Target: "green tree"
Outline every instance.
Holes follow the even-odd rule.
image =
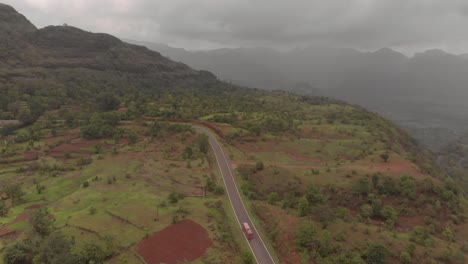
[[[104,251],[100,246],[93,244],[88,243],[83,246],[77,250],[77,252],[74,258],[75,258],[77,262],[75,263],[84,263],[101,264],[103,263],[106,257],[106,253]]]
[[[249,251],[243,251],[242,254],[242,260],[243,264],[253,264],[255,263],[252,253]]]
[[[13,203],[15,203],[19,200],[20,200],[24,193],[20,184],[10,184],[5,187],[4,186],[3,192],[10,197]]]
[[[199,149],[200,152],[204,154],[206,154],[208,153],[209,145],[208,136],[204,134],[199,134],[197,138],[197,142]]]
[[[304,224],[300,227],[296,236],[296,240],[295,242],[298,248],[305,250],[309,250],[311,247],[317,233],[316,229],[315,228],[312,224],[308,223],[307,223],[305,224]]]
[[[128,139],[128,143],[132,145],[136,143],[137,139],[137,137],[136,133],[134,133],[133,131],[129,133],[127,139]]]
[[[381,211],[381,214],[389,225],[393,226],[395,223],[397,219],[398,213],[389,205],[387,205],[383,207]]]
[[[405,264],[407,264],[411,263],[411,259],[412,259],[411,255],[407,252],[402,252],[400,255],[400,261]]]
[[[30,245],[22,241],[18,241],[13,244],[5,249],[4,257],[3,258],[3,262],[6,264],[26,264],[31,263],[33,256],[33,254],[32,249]]]
[[[371,217],[373,214],[373,210],[371,206],[367,204],[365,204],[360,207],[360,209],[361,215],[366,218]]]
[[[382,264],[386,263],[386,259],[388,252],[386,248],[383,245],[379,244],[372,244],[368,246],[366,256],[366,263],[371,264]]]
[[[369,187],[369,182],[368,178],[362,178],[355,182],[353,186],[353,191],[356,195],[367,196],[370,190]]]
[[[384,153],[380,155],[380,156],[385,163],[388,162],[389,158],[390,157],[388,153]]]
[[[256,164],[256,171],[262,171],[264,169],[264,165],[263,162],[259,161],[257,161]]]
[[[310,207],[308,200],[304,197],[303,197],[299,199],[298,206],[298,213],[300,217],[305,216],[309,213]]]
[[[169,202],[172,204],[174,204],[178,202],[178,196],[175,192],[171,192],[168,197]]]
[[[32,211],[29,215],[29,220],[33,230],[33,232],[37,234],[42,237],[46,237],[47,236],[51,233],[52,229],[52,222],[50,218],[49,219],[49,214],[47,208],[39,208],[41,209],[36,209]]]
[[[193,155],[193,151],[191,147],[189,146],[188,145],[185,149],[184,153],[183,157],[184,155],[184,159],[192,159]]]
[[[61,232],[55,232],[47,237],[40,243],[38,253],[34,258],[34,263],[60,264],[69,263],[73,263],[69,260],[73,259],[71,252],[71,242],[67,239],[65,237]]]
[[[309,205],[314,205],[323,204],[326,200],[326,198],[324,194],[316,187],[312,184],[310,185],[309,185],[305,191],[305,196],[308,201],[311,204]]]
[[[120,101],[111,93],[102,93],[97,96],[96,101],[97,106],[100,111],[111,111],[117,109],[120,105]]]
[[[376,217],[381,215],[382,203],[382,201],[380,199],[374,198],[371,202],[373,214],[373,216],[377,216]]]
[[[267,197],[268,203],[273,204],[274,204],[279,200],[279,196],[277,192],[274,192],[270,193]]]
[[[5,202],[2,200],[0,200],[0,216],[6,216],[8,213],[8,207],[7,207]]]

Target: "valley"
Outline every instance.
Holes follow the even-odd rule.
[[[0,47],[0,260],[7,264],[50,263],[54,264],[125,263],[241,263],[347,263],[351,264],[410,263],[466,263],[468,251],[468,205],[463,181],[448,173],[444,164],[465,166],[460,157],[438,158],[403,129],[387,119],[360,106],[332,98],[250,88],[222,81],[209,71],[193,69],[142,46],[126,43],[108,34],[88,32],[66,24],[38,29],[11,6],[0,4]],[[240,227],[247,222],[251,228],[251,237]],[[464,141],[452,147],[458,150],[465,148]],[[442,155],[455,153],[449,147]],[[409,122],[420,117],[408,117]]]

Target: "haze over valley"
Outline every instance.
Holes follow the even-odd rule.
[[[268,48],[256,48],[225,49],[197,51],[189,51],[179,48],[172,48],[167,45],[128,40],[129,42],[144,45],[174,60],[182,62],[196,69],[211,71],[221,79],[237,84],[269,90],[283,90],[303,94],[329,96],[341,99],[364,106],[394,121],[408,130],[425,145],[434,150],[468,132],[468,106],[466,102],[468,98],[468,61],[465,55],[454,55],[439,49],[434,49],[414,54],[410,57],[388,48],[383,48],[373,52],[361,52],[348,48],[332,48],[324,46],[313,46],[306,48],[298,48],[283,52]]]
[[[256,264],[376,264],[397,263],[466,264],[468,257],[468,138],[467,110],[468,56],[456,55],[429,46],[443,47],[453,53],[466,53],[468,40],[463,34],[468,23],[468,7],[463,1],[407,0],[272,1],[202,0],[108,0],[104,1],[6,0],[7,4],[0,3],[0,263],[9,264]],[[186,48],[172,48],[159,42]],[[409,56],[415,50],[426,50]]]

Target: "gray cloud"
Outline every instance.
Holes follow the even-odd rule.
[[[231,46],[266,46],[282,48],[289,48],[317,43],[366,49],[376,49],[382,47],[392,47],[408,51],[433,47],[445,48],[453,52],[468,52],[468,5],[465,0],[272,0],[103,0],[99,1],[87,0],[2,0],[15,7],[40,27],[50,24],[68,23],[88,30],[106,32],[127,38],[166,43],[187,48],[207,48]]]

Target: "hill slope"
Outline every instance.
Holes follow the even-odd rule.
[[[409,130],[415,137],[427,146],[436,149],[449,142],[468,130],[468,124],[464,118],[468,112],[465,102],[468,97],[466,90],[468,61],[461,56],[457,56],[438,50],[429,50],[409,58],[400,53],[387,48],[372,52],[361,52],[351,49],[345,49],[317,46],[283,52],[262,48],[223,49],[208,51],[188,51],[159,44],[131,41],[133,43],[139,43],[160,52],[174,60],[183,62],[194,68],[212,71],[219,78],[235,83],[269,90],[276,89],[299,92],[303,94],[331,96],[362,105],[381,114]],[[296,88],[303,84],[301,89]]]
[[[31,263],[32,258],[48,264],[53,259],[65,259],[74,263],[137,263],[140,258],[184,261],[167,249],[167,256],[155,256],[144,248],[163,244],[170,249],[178,246],[156,239],[188,222],[200,229],[193,236],[179,238],[195,248],[203,240],[203,248],[188,254],[195,263],[237,263],[250,258],[248,247],[229,207],[215,159],[208,149],[206,138],[196,133],[188,124],[195,123],[209,128],[216,133],[231,158],[243,198],[268,245],[281,263],[368,263],[424,262],[463,263],[467,250],[466,202],[459,188],[440,171],[429,153],[422,150],[406,132],[385,119],[360,107],[331,99],[249,89],[221,82],[210,72],[194,70],[183,64],[174,62],[146,48],[125,43],[108,34],[96,34],[65,26],[36,29],[28,27],[8,39],[25,45],[12,53],[0,68],[0,118],[18,118],[24,123],[15,129],[3,128],[0,153],[0,255],[7,264],[17,256],[22,256],[21,263]],[[27,25],[28,21],[19,15],[11,15],[11,8],[1,7],[0,20]],[[185,221],[165,229],[184,218],[190,218],[199,224]]]

